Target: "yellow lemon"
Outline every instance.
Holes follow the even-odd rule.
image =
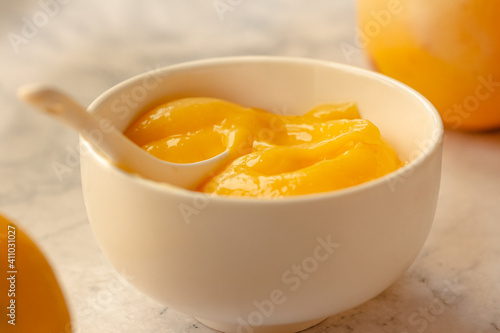
[[[39,333],[71,333],[70,315],[61,289],[50,265],[38,247],[16,224],[0,215],[0,306],[2,315],[0,319],[0,332]]]

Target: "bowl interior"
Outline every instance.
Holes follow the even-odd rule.
[[[163,102],[182,97],[213,97],[223,99],[249,107],[257,107],[279,114],[302,114],[320,103],[339,103],[353,101],[357,103],[362,117],[371,121],[379,127],[384,138],[392,145],[403,160],[412,160],[433,148],[442,136],[442,123],[434,107],[422,96],[410,88],[385,76],[369,71],[345,65],[322,61],[301,59],[273,57],[240,57],[208,60],[183,64],[152,71],[130,79],[112,88],[101,96],[91,105],[90,109],[111,120],[120,130],[124,130],[138,115],[150,108]]]

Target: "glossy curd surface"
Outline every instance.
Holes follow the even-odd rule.
[[[280,115],[254,108],[245,107],[214,98],[184,98],[160,105],[144,114],[129,126],[125,133],[130,139],[151,154],[163,160],[179,163],[190,163],[204,160],[228,150],[230,162],[205,180],[197,190],[203,192],[231,196],[271,198],[331,191],[363,183],[394,171],[403,165],[392,148],[383,140],[377,127],[368,120],[361,119],[354,103],[319,105],[301,116]]]

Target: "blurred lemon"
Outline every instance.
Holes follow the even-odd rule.
[[[71,333],[70,315],[62,292],[54,274],[47,260],[33,241],[20,229],[12,222],[0,215],[0,276],[0,305],[2,316],[0,320],[0,332],[39,333]]]
[[[500,0],[357,0],[360,41],[377,70],[407,84],[420,92],[434,104],[440,113],[445,124],[449,128],[465,130],[488,130],[500,127],[500,30],[498,21],[500,16]]]

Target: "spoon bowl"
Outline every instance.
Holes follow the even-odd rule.
[[[164,161],[155,157],[139,147],[116,129],[111,120],[89,112],[70,97],[57,89],[41,85],[30,85],[21,87],[18,93],[20,98],[79,132],[83,138],[96,146],[114,164],[127,171],[136,173],[150,180],[167,183],[188,189],[194,189],[209,175],[226,162],[229,154],[228,150],[209,159],[193,163],[175,163]]]

